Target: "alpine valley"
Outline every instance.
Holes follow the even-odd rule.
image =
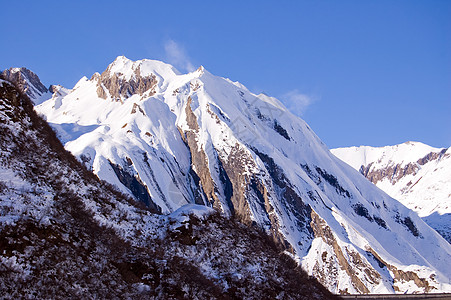
[[[1,249],[11,249],[0,253],[2,268],[11,267],[10,282],[25,282],[43,262],[38,254],[30,255],[33,251],[44,251],[53,266],[72,264],[98,270],[107,269],[119,288],[131,294],[147,293],[157,297],[215,298],[222,294],[232,298],[261,298],[261,293],[270,298],[326,298],[332,296],[307,275],[312,276],[334,294],[451,292],[451,245],[414,212],[378,188],[352,167],[335,157],[303,120],[289,112],[279,100],[263,94],[254,94],[238,82],[213,75],[202,67],[188,74],[182,74],[169,64],[152,60],[132,61],[121,55],[101,73],[80,79],[71,90],[54,84],[48,90],[30,70],[16,68],[3,71],[1,120],[2,132],[0,180],[1,228]],[[99,291],[82,273],[71,287],[74,292]],[[76,260],[67,258],[61,253],[51,260],[59,244],[79,254]],[[115,285],[100,276],[102,291],[114,289]],[[21,105],[28,97],[35,103],[36,117],[31,107]],[[28,237],[18,245],[11,245],[22,232]],[[53,128],[59,141],[53,138],[46,122]],[[113,251],[115,256],[104,255]]]

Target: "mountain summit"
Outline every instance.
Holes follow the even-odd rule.
[[[95,73],[91,78],[82,78],[73,89],[62,95],[56,95],[35,108],[56,130],[65,147],[100,178],[116,186],[124,193],[142,202],[155,212],[168,214],[188,204],[197,204],[214,208],[223,215],[263,229],[306,270],[334,293],[375,293],[451,291],[450,279],[451,246],[413,212],[380,190],[353,169],[334,156],[303,120],[290,113],[277,99],[262,94],[256,95],[241,84],[212,74],[202,68],[187,74],[182,74],[168,64],[151,60],[132,61],[124,57],[119,57],[101,74]]]
[[[39,104],[42,99],[48,99],[49,95],[49,91],[41,82],[38,76],[34,73],[26,68],[22,67],[23,68],[12,68],[5,70],[1,73],[1,77],[17,85],[21,91],[23,91],[35,104]]]

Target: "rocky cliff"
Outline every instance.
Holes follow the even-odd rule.
[[[20,90],[24,92],[33,102],[37,104],[41,98],[48,96],[49,91],[41,82],[38,76],[34,73],[26,68],[22,67],[23,68],[12,68],[5,70],[1,73],[2,78],[11,82],[17,85]]]

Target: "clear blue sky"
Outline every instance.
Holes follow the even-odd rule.
[[[238,1],[190,1],[69,1],[2,1],[0,13],[0,69],[16,66],[25,66],[37,73],[45,84],[61,84],[70,88],[83,76],[90,76],[97,71],[102,72],[117,55],[124,55],[134,60],[144,58],[158,59],[175,64],[180,70],[204,65],[211,73],[240,81],[255,93],[263,92],[280,99],[304,118],[329,147],[360,145],[380,146],[400,143],[410,140],[423,142],[438,147],[451,147],[451,1]]]

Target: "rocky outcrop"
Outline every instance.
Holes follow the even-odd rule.
[[[394,290],[398,292],[403,291],[397,286],[407,281],[413,281],[415,285],[423,289],[424,293],[428,293],[434,290],[436,288],[430,285],[429,280],[434,282],[434,277],[435,276],[431,275],[428,280],[427,278],[422,278],[416,273],[412,271],[404,271],[399,269],[392,265],[385,262],[372,248],[368,248],[367,251],[372,254],[381,265],[386,267],[393,275],[394,280],[393,285]]]
[[[64,93],[61,91],[65,89],[60,85],[52,85],[50,86],[48,91],[54,95],[52,96],[57,96],[55,97],[62,96],[63,96],[67,93]]]
[[[270,202],[270,191],[278,197],[284,197],[287,201],[286,206],[294,217],[298,219],[297,224],[300,230],[304,230],[309,234],[311,230],[309,223],[310,209],[290,186],[280,167],[274,168],[275,162],[266,155],[253,149],[267,164],[268,179],[264,180],[255,174],[250,174],[248,170],[257,167],[249,151],[243,146],[237,143],[226,153],[213,148],[208,154],[198,144],[199,127],[197,118],[191,107],[192,99],[188,98],[185,110],[186,118],[189,129],[181,133],[184,140],[190,150],[193,170],[200,180],[200,186],[212,206],[233,216],[245,224],[262,226],[282,248],[294,254],[295,250],[281,233],[279,221],[274,212],[274,208]],[[221,122],[218,116],[209,109],[209,114],[217,123]],[[219,182],[215,182],[211,173],[212,167],[216,172]],[[254,220],[256,216],[260,217],[258,223]],[[211,163],[209,159],[215,160]]]
[[[249,164],[253,164],[252,158],[249,155],[245,150],[241,148],[239,144],[235,144],[232,148],[227,158],[227,159],[220,160],[220,169],[227,177],[229,183],[230,181],[230,187],[231,191],[226,194],[228,199],[227,200],[233,208],[234,214],[245,223],[250,224],[251,222],[251,214],[249,204],[246,200],[246,196],[252,188],[247,185],[251,182],[251,178],[245,172],[246,168]],[[264,191],[263,190],[256,193],[261,196],[259,200],[263,201],[263,207],[264,203],[263,195]],[[254,189],[257,189],[257,183],[255,183],[259,179],[254,179]],[[227,181],[225,181],[225,186],[227,186]]]
[[[185,109],[186,119],[189,129],[181,134],[184,141],[187,145],[191,154],[191,161],[194,171],[198,177],[204,194],[206,195],[207,199],[212,206],[221,210],[225,208],[220,206],[220,201],[217,195],[218,189],[210,173],[207,156],[202,148],[199,149],[199,145],[197,143],[197,136],[199,132],[199,128],[196,117],[191,107],[192,99],[189,97]]]
[[[284,199],[281,202],[285,211],[289,212],[293,219],[298,231],[305,234],[305,239],[310,240],[312,239],[313,233],[312,229],[310,225],[311,221],[311,215],[312,209],[310,205],[305,202],[295,190],[295,188],[288,179],[280,166],[275,163],[274,159],[266,154],[261,152],[254,148],[252,150],[254,151],[264,164],[272,183],[266,185],[273,188],[274,193],[278,199]],[[284,241],[282,244],[289,248],[288,244]],[[272,225],[278,226],[276,222],[272,222]],[[299,246],[303,243],[299,241]]]
[[[422,166],[431,161],[439,159],[446,154],[447,149],[443,149],[442,151],[438,152],[431,152],[426,155],[422,158],[418,159],[418,161],[414,163],[409,163],[405,165],[398,164],[394,163],[394,162],[384,168],[376,169],[373,162],[367,165],[361,165],[359,172],[371,181],[371,182],[375,184],[385,179],[389,179],[392,184],[394,184],[404,177],[411,174],[415,175],[419,171]]]
[[[34,73],[26,68],[22,67],[23,68],[12,68],[5,70],[1,73],[2,77],[11,82],[15,84],[19,89],[32,99],[36,99],[40,96],[49,91],[41,82],[38,76]]]
[[[423,166],[424,165],[430,161],[439,159],[443,156],[448,155],[446,153],[448,149],[443,149],[442,151],[438,152],[432,152],[421,158],[417,161],[418,164]]]
[[[410,163],[404,166],[394,164],[382,169],[373,169],[373,163],[370,164],[366,166],[362,165],[359,171],[363,175],[367,178],[373,183],[375,184],[383,180],[388,178],[392,184],[396,183],[398,180],[407,175],[414,174],[420,169],[415,163]]]
[[[323,219],[316,213],[312,210],[311,215],[312,220],[311,224],[315,237],[320,237],[326,244],[330,245],[334,253],[334,260],[328,261],[327,252],[324,252],[322,256],[323,261],[327,267],[323,268],[316,267],[314,275],[318,278],[320,282],[327,285],[327,281],[333,281],[338,275],[337,266],[346,272],[350,279],[354,288],[361,293],[365,294],[370,292],[369,290],[358,276],[363,276],[366,280],[376,284],[380,282],[381,278],[380,274],[370,265],[364,261],[359,253],[355,251],[346,248],[347,253],[343,253],[342,249],[338,243],[331,229]],[[350,257],[349,261],[345,256]],[[344,290],[342,293],[346,293]]]
[[[104,85],[100,83],[97,85],[97,89],[96,91],[99,98],[106,99],[108,98],[109,94],[107,93],[107,89],[103,86]]]
[[[156,76],[152,74],[145,76],[141,75],[140,67],[138,66],[134,71],[134,75],[128,80],[124,79],[121,73],[111,73],[110,67],[105,70],[101,75],[91,78],[97,80],[97,96],[106,100],[109,96],[113,100],[120,101],[136,94],[143,96],[144,93],[148,92],[148,96],[151,96],[155,94],[155,88],[157,84]]]
[[[145,116],[146,115],[144,111],[141,107],[141,106],[135,103],[134,102],[132,109],[131,114],[135,114],[138,111],[143,115]]]

